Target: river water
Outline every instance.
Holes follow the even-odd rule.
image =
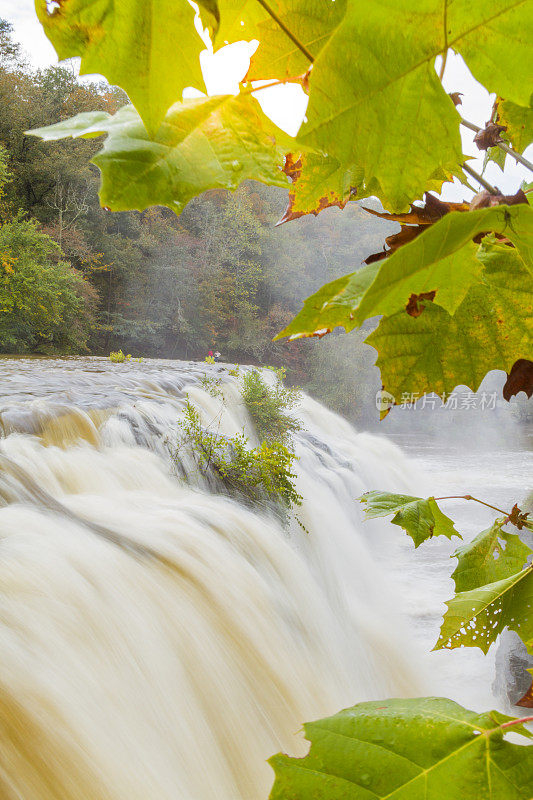
[[[408,537],[385,520],[363,523],[357,496],[374,487],[416,494],[478,494],[505,507],[525,495],[524,475],[531,475],[532,453],[526,448],[483,455],[453,451],[401,437],[402,448],[384,437],[355,432],[348,423],[304,395],[297,411],[304,429],[296,435],[297,486],[304,499],[298,518],[285,525],[273,514],[254,512],[215,492],[213,476],[194,474],[185,456],[177,471],[169,453],[187,397],[197,408],[205,425],[228,436],[244,431],[253,444],[258,440],[241,398],[239,380],[226,366],[152,360],[114,365],[104,358],[0,359],[0,649],[0,796],[6,800],[213,800],[261,800],[267,797],[273,774],[264,760],[281,749],[294,754],[306,752],[299,733],[301,723],[366,699],[443,693],[475,709],[503,702],[491,695],[495,659],[473,650],[428,653],[436,639],[444,600],[452,595],[453,543],[429,542],[415,551]],[[481,530],[492,515],[469,507],[458,511],[459,530],[468,538]],[[222,398],[205,390],[204,376],[221,380]]]

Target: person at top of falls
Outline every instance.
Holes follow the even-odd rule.
[[[215,362],[219,362],[221,357],[221,353],[215,350],[214,357]]]
[[[214,351],[210,350],[208,352],[208,357],[209,357],[213,358],[213,352]]]

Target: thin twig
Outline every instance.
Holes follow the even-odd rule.
[[[501,513],[508,517],[510,516],[510,512],[508,512],[500,508],[485,502],[481,500],[470,495],[454,495],[450,496],[437,497],[433,499],[436,501],[452,499],[461,499],[469,501],[474,501]]]
[[[499,142],[495,145],[512,157],[518,162],[533,172],[533,163],[509,146],[504,142]],[[460,123],[476,133],[483,129],[475,124],[461,118]]]
[[[296,46],[312,64],[314,61],[314,57],[306,47],[296,37],[264,0],[257,0],[257,1],[279,26]]]
[[[489,183],[480,175],[466,163],[463,163],[462,167],[464,171],[471,175],[475,180],[489,192],[495,195],[499,194],[499,191]]]

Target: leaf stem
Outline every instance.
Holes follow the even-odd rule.
[[[505,142],[498,142],[497,146],[502,150],[513,157],[518,162],[533,172],[533,163],[531,162],[521,154],[516,152],[513,148],[509,147]],[[483,129],[475,124],[461,118],[460,123],[476,133]]]
[[[270,7],[265,0],[256,0],[272,18],[276,23],[311,63],[314,63],[314,57],[310,52],[297,38]]]
[[[492,194],[496,195],[500,192],[490,184],[480,175],[466,163],[463,163],[462,167],[464,171],[468,173],[472,177],[482,186],[488,191]]]
[[[510,512],[508,512],[500,508],[485,502],[481,500],[470,495],[454,495],[450,496],[437,497],[433,499],[436,501],[452,499],[462,499],[470,501],[474,501],[492,509],[504,514],[506,517],[510,516]]]
[[[447,61],[448,49],[446,49],[442,56],[442,61],[441,66],[439,72],[439,80],[443,80],[445,70]]]
[[[499,726],[502,729],[508,728],[518,724],[522,724],[533,721],[533,716],[530,716],[518,719],[514,719]]]

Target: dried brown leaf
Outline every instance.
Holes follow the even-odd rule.
[[[528,398],[533,397],[533,362],[526,359],[518,359],[513,365],[503,388],[503,396],[505,400],[509,401],[512,396],[516,395],[521,391],[525,392]]]
[[[474,140],[479,150],[487,150],[488,148],[496,146],[499,142],[503,141],[500,134],[507,129],[506,127],[490,121],[486,123],[485,128],[476,133]]]
[[[433,301],[436,295],[436,290],[425,292],[418,294],[411,294],[411,295],[406,306],[406,313],[413,317],[418,317],[423,313],[425,306],[422,301]]]

